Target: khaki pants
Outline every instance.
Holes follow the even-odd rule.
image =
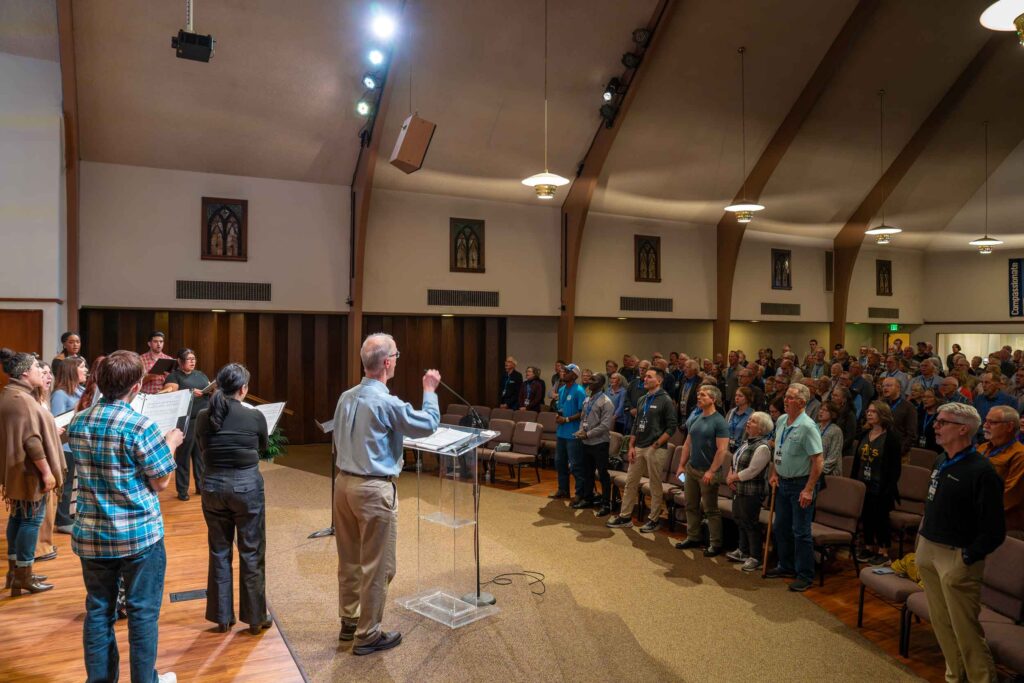
[[[659,448],[649,447],[636,449],[636,457],[633,463],[629,464],[627,472],[627,479],[622,497],[622,505],[620,511],[620,516],[631,517],[633,508],[637,502],[641,477],[647,475],[651,482],[651,509],[649,517],[650,521],[658,521],[664,508],[664,493],[661,485],[668,462],[668,451],[665,447]]]
[[[36,549],[36,557],[41,556],[51,552],[56,547],[54,541],[54,532],[57,508],[61,492],[59,487],[48,493],[46,501],[46,507],[43,520],[41,524]]]
[[[381,624],[387,597],[388,587],[396,572],[396,549],[398,500],[396,485],[393,481],[359,477],[341,473],[336,478],[334,502],[334,517],[335,535],[338,552],[339,615],[344,623],[357,623],[355,645],[369,645],[381,638]]]
[[[979,622],[980,600],[984,561],[980,561],[968,566],[964,564],[960,550],[934,543],[919,535],[916,554],[917,565],[924,583],[931,624],[944,656],[946,664],[946,682],[955,683],[965,679],[975,683],[997,680],[994,663]]]
[[[706,474],[706,470],[697,470],[688,462],[685,467],[685,476],[684,489],[687,526],[687,540],[701,541],[701,507],[704,515],[707,519],[710,538],[708,543],[710,547],[721,548],[723,544],[723,532],[721,512],[718,503],[718,494],[721,481],[720,471],[715,473],[711,484],[704,484],[702,477]]]

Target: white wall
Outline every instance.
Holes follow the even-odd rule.
[[[551,375],[557,353],[557,332],[559,319],[551,317],[508,317],[506,328],[506,343],[507,353],[517,359],[520,371],[524,371],[526,365],[532,365],[540,368],[546,382]]]
[[[707,356],[711,354],[712,340],[712,321],[660,320],[655,322],[632,317],[627,320],[591,318],[577,318],[575,326],[573,362],[596,371],[603,370],[605,361],[611,359],[621,363],[623,353],[631,353],[648,360],[655,351],[660,351],[666,358],[672,350],[694,355]]]
[[[712,319],[716,313],[716,245],[714,229],[690,224],[592,213],[588,216],[581,249],[577,291],[577,316],[629,316],[635,318],[667,318]],[[661,283],[635,282],[634,257],[634,234],[660,236],[662,271]],[[673,298],[672,313],[638,312],[620,312],[620,296]]]
[[[771,320],[795,322],[826,322],[831,319],[832,294],[825,292],[824,267],[824,251],[831,248],[831,241],[810,239],[765,233],[749,230],[744,235],[738,257],[732,299],[732,319],[737,321],[752,320]],[[792,290],[772,290],[771,285],[771,252],[773,248],[792,250]],[[801,303],[800,317],[761,315],[761,302],[778,303]]]
[[[923,321],[922,298],[924,253],[919,251],[872,246],[862,247],[854,266],[846,319],[851,322],[898,322],[902,324],[917,324]],[[892,296],[876,296],[876,260],[890,260],[892,264]],[[898,308],[900,313],[898,319],[868,317],[868,307]]]
[[[364,287],[364,309],[368,312],[417,313],[448,313],[447,309],[427,305],[427,289],[495,290],[499,292],[500,308],[459,307],[449,312],[470,315],[558,315],[560,301],[559,282],[560,237],[558,206],[535,206],[374,188],[367,236]],[[454,273],[449,271],[449,220],[453,217],[485,220],[485,273]]]
[[[941,252],[929,253],[923,279],[923,319],[927,322],[990,322],[1004,320],[1024,323],[1024,318],[1013,318],[1009,317],[1008,292],[1008,259],[1024,257],[1024,250],[1004,250],[985,256],[965,249],[957,252]]]
[[[64,189],[60,67],[55,61],[24,57],[0,52],[0,238],[3,244],[3,264],[0,268],[0,298],[64,299],[63,283],[65,228],[62,207]],[[43,352],[56,348],[65,322],[64,306],[53,303],[0,303],[2,308],[42,309],[44,313]]]
[[[257,178],[85,162],[81,163],[81,301],[83,306],[158,308],[221,308],[231,310],[346,311],[348,307],[350,195],[349,187]],[[202,196],[248,199],[248,262],[204,261],[200,259],[200,218]],[[248,302],[177,300],[175,294],[176,279],[272,283],[271,302]]]

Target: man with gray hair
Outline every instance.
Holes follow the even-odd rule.
[[[1008,406],[996,406],[990,409],[983,423],[985,442],[978,447],[979,452],[986,457],[1004,483],[1004,504],[1006,525],[1008,534],[1024,539],[1024,445],[1016,439],[1020,429],[1020,414],[1014,409]]]
[[[339,640],[355,640],[354,655],[364,655],[393,648],[402,642],[398,631],[384,632],[381,625],[389,585],[396,572],[397,507],[398,503],[396,481],[402,469],[403,436],[422,437],[433,433],[439,426],[440,414],[436,392],[441,379],[438,370],[428,370],[422,378],[423,395],[422,410],[417,410],[388,391],[387,382],[393,378],[400,353],[391,335],[377,333],[367,337],[359,351],[365,375],[359,384],[343,393],[338,402],[334,418],[334,442],[337,471],[334,499],[334,523],[339,562],[339,611],[342,624]]]
[[[997,681],[996,670],[979,621],[981,588],[986,556],[1002,544],[1005,537],[1002,482],[987,458],[978,452],[972,444],[981,420],[973,406],[949,402],[940,407],[935,421],[936,443],[945,450],[938,458],[932,472],[916,549],[916,560],[925,590],[931,624],[945,659],[947,681]]]
[[[941,401],[955,403],[968,404],[969,400],[959,390],[959,380],[955,377],[951,375],[943,378],[940,382],[937,396]]]

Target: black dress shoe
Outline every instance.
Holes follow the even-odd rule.
[[[399,631],[393,632],[383,632],[378,640],[371,644],[358,646],[354,647],[352,651],[354,655],[366,655],[390,649],[400,644],[402,637]]]
[[[554,493],[549,495],[548,498],[553,499],[562,499],[569,498],[569,494],[565,492],[561,491],[557,491]]]
[[[188,493],[183,493],[185,494],[178,494],[178,499],[182,501],[186,501],[190,500],[190,497]]]
[[[259,635],[264,630],[269,629],[273,624],[273,619],[267,614],[261,622],[250,625],[248,629],[250,634],[255,635]]]
[[[57,550],[56,546],[51,546],[51,551],[42,555],[38,556],[34,558],[34,562],[39,562],[52,560],[57,557]]]
[[[342,623],[341,629],[339,635],[339,641],[353,641],[355,633],[357,629],[357,624],[355,623],[350,624],[346,623]]]
[[[689,539],[675,544],[675,548],[678,549],[683,550],[700,547],[703,545],[701,541]]]
[[[229,623],[218,623],[216,629],[218,633],[225,633],[229,631],[232,626],[236,624],[236,622],[233,618]]]
[[[722,553],[721,548],[713,546],[708,546],[703,552],[704,557],[713,557],[717,556]]]

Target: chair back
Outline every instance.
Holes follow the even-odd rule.
[[[469,410],[469,407],[461,403],[453,403],[448,405],[446,412],[448,414],[456,415],[461,417],[467,415]]]
[[[487,406],[477,405],[472,405],[473,409],[478,413],[480,417],[486,420],[489,419],[491,412],[491,408]]]
[[[936,460],[938,456],[936,452],[931,450],[917,447],[913,447],[909,449],[908,462],[911,465],[928,469],[929,473],[934,469]]]
[[[671,449],[671,456],[669,460],[668,466],[662,479],[663,482],[676,485],[681,485],[675,475],[682,455],[683,448],[680,444]]]
[[[493,431],[497,431],[498,435],[490,440],[487,444],[487,448],[493,448],[500,443],[512,443],[514,429],[516,424],[511,420],[496,418],[498,419],[491,419],[489,423],[489,429]]]
[[[525,410],[516,410],[513,419],[514,422],[537,422],[538,418],[538,414],[537,411]]]
[[[924,514],[925,503],[930,483],[931,469],[912,465],[904,465],[901,470],[901,474],[898,483],[898,489],[901,500],[897,505],[895,509],[899,511],[920,515]]]
[[[986,558],[985,563],[981,596],[981,602],[991,609],[1019,623],[1024,619],[1024,563],[1024,540],[1006,536],[1004,543]]]
[[[844,477],[827,476],[827,488],[819,492],[817,496],[814,521],[820,524],[856,534],[858,522],[860,517],[866,492],[866,487],[864,483],[855,479]]]
[[[530,455],[535,455],[539,453],[543,434],[543,428],[539,423],[531,422],[520,422],[514,424],[514,428],[511,442],[513,452]]]
[[[683,445],[686,435],[684,430],[677,428],[670,438],[668,442],[668,446],[672,448]]]
[[[540,412],[538,415],[538,423],[542,425],[544,437],[550,440],[554,440],[556,437],[557,425],[556,420],[557,414],[553,412]]]
[[[441,424],[452,425],[457,426],[462,417],[464,417],[457,414],[450,413],[446,413],[442,415],[440,420]]]
[[[617,455],[620,451],[622,447],[623,435],[617,432],[610,432],[609,451],[609,455]]]
[[[490,420],[494,420],[498,419],[503,420],[509,420],[514,422],[514,411],[506,408],[496,408],[490,411]],[[481,413],[482,417],[483,413]]]
[[[844,456],[842,459],[842,476],[848,478],[852,476],[852,473],[854,461],[854,456]]]

